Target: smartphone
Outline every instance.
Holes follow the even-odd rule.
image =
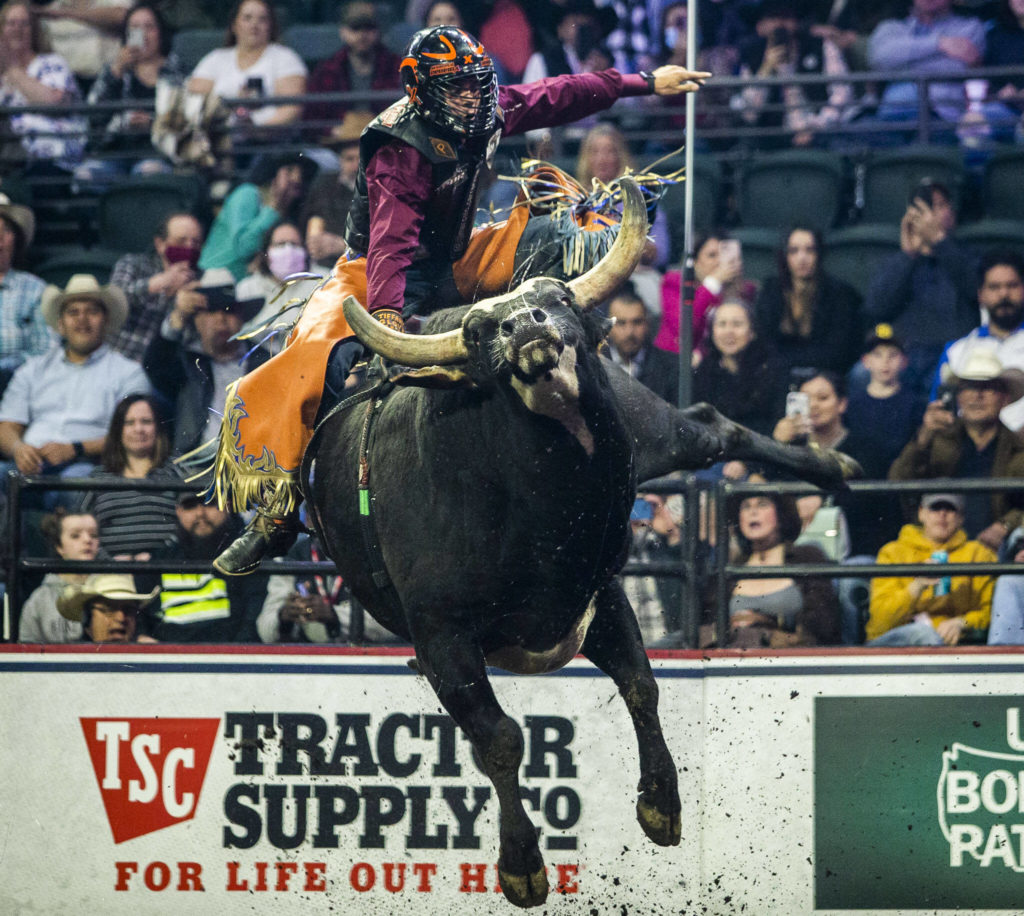
[[[939,392],[939,399],[943,409],[955,414],[956,412],[956,391],[951,387],[947,387],[943,386]]]
[[[126,42],[126,46],[132,48],[142,48],[145,44],[145,32],[142,28],[133,27],[128,30]]]
[[[809,397],[806,393],[798,391],[792,391],[787,394],[786,401],[786,408],[785,412],[787,417],[802,416],[809,416]]]
[[[719,256],[720,262],[738,262],[742,257],[740,240],[734,239],[722,239],[719,244]]]

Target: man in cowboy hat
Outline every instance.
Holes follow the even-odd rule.
[[[31,273],[14,269],[13,265],[20,262],[34,235],[35,224],[34,215],[29,208],[15,204],[4,194],[0,194],[0,392],[5,388],[12,374],[28,357],[45,352],[56,340],[44,321],[39,307],[46,282]]]
[[[1024,371],[1005,368],[991,347],[976,346],[962,359],[955,372],[947,364],[944,382],[955,390],[956,414],[939,401],[933,401],[926,409],[921,427],[890,468],[889,480],[912,480],[936,478],[995,478],[1024,476],[1024,439],[1000,422],[1000,410],[1024,395]],[[967,494],[963,526],[969,535],[995,551],[1022,519],[1020,493]]]
[[[11,462],[2,471],[13,465],[24,474],[59,473],[63,476],[85,476],[102,451],[109,422],[118,403],[127,395],[151,390],[142,367],[112,350],[104,341],[123,324],[128,311],[125,296],[116,287],[100,285],[93,275],[75,274],[64,289],[48,285],[42,296],[41,311],[46,323],[60,335],[60,341],[40,356],[31,357],[16,371],[0,402],[0,454]]]
[[[138,636],[138,618],[143,609],[160,591],[159,586],[148,593],[138,593],[132,575],[102,573],[90,575],[81,586],[70,586],[57,601],[57,609],[68,620],[82,622],[83,638],[95,643],[131,643],[136,641]]]
[[[178,291],[173,308],[148,346],[143,358],[143,365],[157,393],[166,400],[174,420],[173,450],[180,455],[217,436],[220,425],[220,413],[226,387],[268,360],[271,354],[259,346],[250,351],[251,343],[233,339],[244,323],[253,318],[263,304],[261,299],[237,300],[232,272],[224,267],[205,270],[198,283]]]

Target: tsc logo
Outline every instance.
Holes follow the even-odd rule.
[[[80,720],[115,844],[153,832],[194,817],[206,772],[220,723],[219,719],[134,718],[128,719],[82,718]]]

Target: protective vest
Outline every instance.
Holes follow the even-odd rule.
[[[465,252],[473,226],[476,207],[486,167],[490,164],[502,132],[503,117],[499,108],[497,125],[490,136],[470,141],[455,136],[421,117],[402,99],[391,106],[369,124],[360,138],[360,164],[355,186],[355,191],[346,222],[345,240],[352,250],[365,255],[369,245],[369,205],[365,170],[374,153],[394,137],[419,151],[432,165],[432,192],[425,206],[416,260],[428,258],[455,261]]]
[[[180,625],[202,623],[230,617],[231,610],[225,581],[212,574],[162,574],[161,611],[165,623]]]

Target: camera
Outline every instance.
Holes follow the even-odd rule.
[[[943,409],[955,414],[956,410],[956,393],[954,388],[947,386],[942,386],[939,390],[939,399]]]
[[[252,96],[259,97],[263,96],[263,79],[259,76],[251,76],[246,79],[245,88],[247,94]]]

